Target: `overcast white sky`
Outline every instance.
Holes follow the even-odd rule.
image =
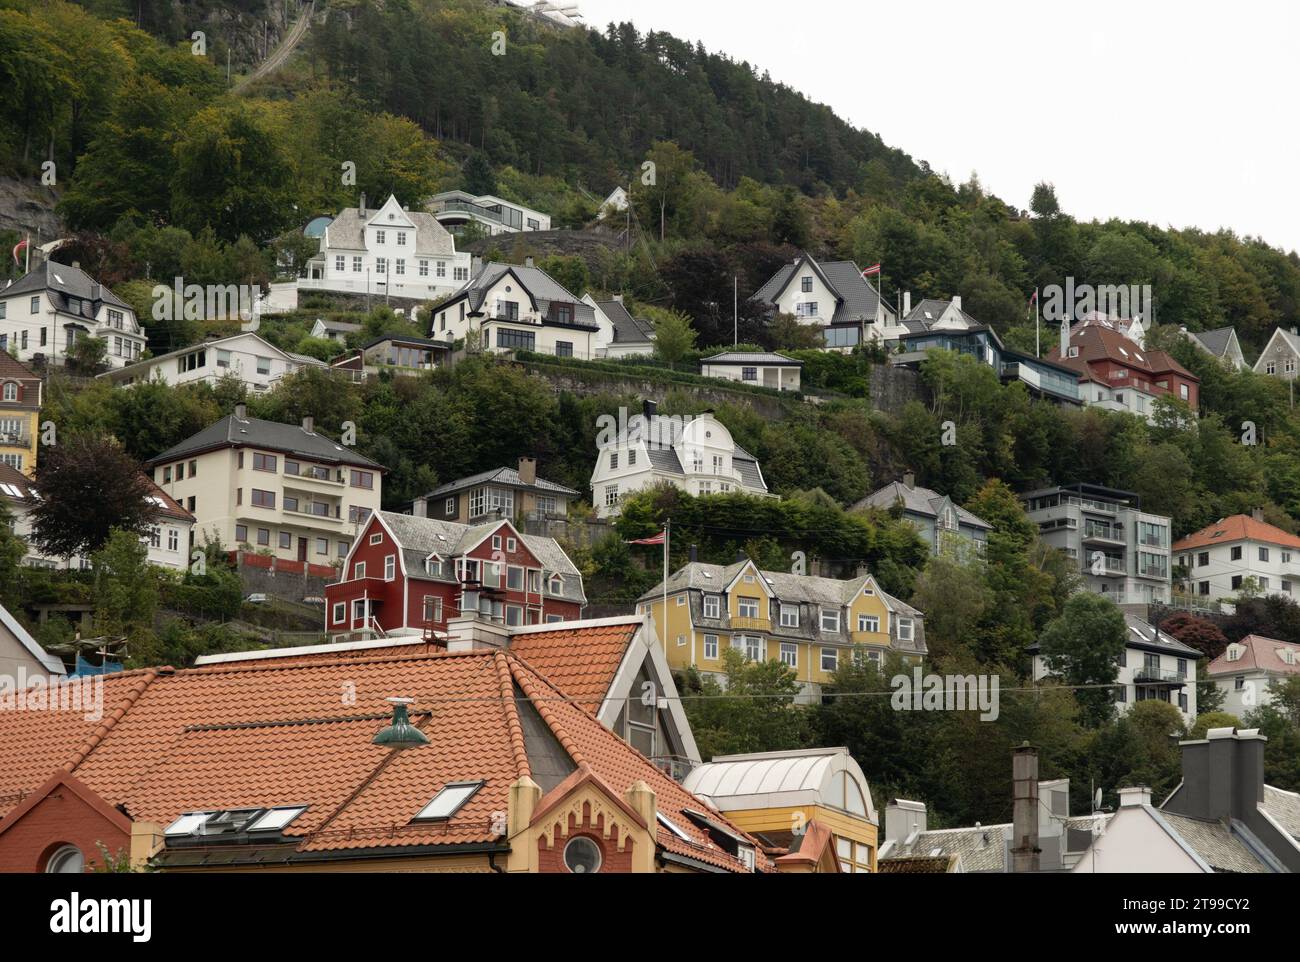
[[[1039,179],[1053,182],[1065,211],[1078,218],[1145,220],[1164,226],[1232,229],[1289,250],[1300,249],[1300,120],[1296,112],[1300,5],[1290,0],[1068,2],[1017,0],[892,0],[888,3],[841,0],[577,0],[586,24],[603,29],[608,22],[630,20],[641,30],[661,29],[752,64],[858,125],[961,183],[975,170],[986,189],[1018,207],[1027,207],[1032,188]]]

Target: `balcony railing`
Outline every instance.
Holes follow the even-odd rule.
[[[1187,675],[1174,671],[1147,667],[1145,666],[1134,671],[1134,684],[1153,684],[1182,686],[1187,683]]]
[[[730,619],[730,628],[742,630],[771,631],[771,621],[767,618],[734,617]]]
[[[1128,572],[1125,563],[1121,560],[1107,558],[1099,565],[1094,565],[1093,559],[1085,558],[1081,564],[1082,573],[1103,576],[1125,576]]]

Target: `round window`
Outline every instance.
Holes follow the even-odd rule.
[[[568,842],[564,850],[564,862],[569,871],[576,874],[587,874],[599,872],[602,862],[601,848],[591,838],[584,836],[577,836]]]
[[[79,874],[85,871],[85,861],[82,852],[73,845],[65,845],[57,850],[49,859],[46,866],[46,872],[54,874]]]

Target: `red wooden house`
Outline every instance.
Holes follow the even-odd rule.
[[[338,582],[327,587],[326,630],[332,637],[446,632],[448,620],[470,613],[508,625],[542,624],[580,619],[586,601],[580,572],[554,539],[521,534],[507,519],[469,525],[388,512],[376,512],[360,532],[345,561]]]

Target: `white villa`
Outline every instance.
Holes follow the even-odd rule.
[[[763,304],[775,314],[794,315],[800,323],[819,328],[827,348],[847,350],[863,343],[892,339],[905,332],[896,324],[896,317],[881,298],[878,290],[864,276],[859,266],[850,261],[820,263],[809,254],[804,253],[779,269],[750,299]]]
[[[9,351],[24,363],[40,357],[52,364],[61,364],[80,338],[100,337],[106,343],[105,362],[111,368],[120,368],[140,358],[146,347],[146,337],[133,308],[74,264],[70,266],[47,260],[0,291],[0,351]]]
[[[435,300],[452,293],[471,278],[472,255],[456,251],[454,238],[431,213],[407,210],[391,195],[377,211],[367,207],[364,195],[357,208],[346,208],[325,227],[320,239],[320,252],[307,262],[307,274],[297,280],[296,292],[313,291],[404,298],[419,301]]]
[[[629,494],[658,483],[667,482],[695,496],[737,492],[768,497],[768,488],[755,458],[735,442],[727,428],[709,412],[693,416],[673,417],[656,415],[654,402],[645,402],[645,415],[630,420],[627,432],[599,446],[596,465],[591,479],[592,501],[599,518],[607,518],[619,514],[622,499]]]
[[[1249,635],[1230,645],[1207,667],[1207,674],[1221,690],[1224,696],[1223,710],[1243,718],[1259,707],[1271,704],[1274,699],[1273,688],[1300,674],[1300,646],[1294,644],[1258,635]]]
[[[159,380],[171,386],[201,382],[213,384],[227,375],[234,375],[253,392],[263,392],[271,388],[283,377],[308,367],[327,368],[326,364],[318,359],[281,350],[254,333],[242,332],[231,336],[211,340],[144,360],[100,375],[118,384],[129,385],[151,380]]]
[[[654,325],[647,319],[634,317],[625,305],[622,295],[615,295],[609,301],[597,301],[588,291],[580,299],[592,309],[598,329],[594,339],[596,357],[615,358],[634,356],[651,356],[654,352]]]

